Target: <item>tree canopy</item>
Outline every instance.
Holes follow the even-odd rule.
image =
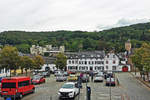
[[[60,31],[40,32],[35,32],[15,31],[9,31],[1,32],[0,37],[0,44],[4,45],[7,44],[15,46],[19,49],[18,50],[24,53],[29,53],[29,49],[33,44],[43,46],[47,44],[51,44],[54,46],[58,46],[63,45],[65,46],[67,51],[79,51],[95,50],[108,50],[112,49],[112,48],[116,50],[116,52],[125,51],[124,44],[128,39],[130,39],[134,47],[135,48],[139,47],[142,45],[143,41],[150,42],[150,23],[142,23],[144,24],[139,24],[128,26],[116,28],[108,29],[110,30],[105,30],[97,32],[77,31],[63,31],[65,30]]]

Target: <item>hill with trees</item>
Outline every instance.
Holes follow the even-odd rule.
[[[29,53],[29,49],[33,44],[43,46],[47,44],[52,44],[53,46],[57,46],[64,45],[67,51],[74,51],[101,50],[106,50],[115,49],[117,52],[124,51],[124,43],[129,39],[130,39],[132,43],[134,48],[139,47],[142,45],[143,41],[146,42],[150,42],[150,23],[141,23],[143,24],[138,24],[122,27],[114,28],[107,30],[97,32],[77,31],[63,31],[65,30],[60,31],[40,32],[35,32],[15,31],[5,31],[0,33],[0,44],[3,45],[9,44],[10,45],[16,46],[18,49],[20,51],[24,53]]]

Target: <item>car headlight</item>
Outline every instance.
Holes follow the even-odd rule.
[[[70,92],[69,93],[69,94],[73,94],[73,91],[72,91]]]

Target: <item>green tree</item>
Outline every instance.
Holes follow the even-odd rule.
[[[14,70],[14,74],[16,74],[16,69],[19,68],[20,57],[19,56],[18,51],[16,47],[8,46],[6,46],[1,50],[0,55],[0,62],[2,66],[2,67],[6,67],[6,69]],[[10,72],[10,77],[11,75],[11,70]]]
[[[56,57],[56,62],[55,60],[56,67],[62,70],[63,69],[67,70],[66,69],[67,58],[63,53],[59,53]]]
[[[33,59],[34,65],[34,69],[40,69],[43,64],[45,63],[43,57],[39,55],[35,56]]]
[[[30,69],[32,69],[34,65],[33,61],[30,57],[26,56],[22,56],[21,59],[21,66],[22,72],[23,74],[23,69],[25,69],[26,73],[27,76],[27,71]]]

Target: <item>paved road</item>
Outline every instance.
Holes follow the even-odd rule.
[[[127,73],[118,73],[120,74],[116,74],[116,75],[119,79],[121,86],[111,87],[111,100],[150,100],[150,90],[144,86],[134,78],[131,74]],[[34,94],[31,94],[24,97],[23,98],[22,100],[60,100],[58,99],[58,95],[57,93],[59,89],[64,83],[65,82],[57,82],[56,83],[55,78],[53,75],[49,78],[46,78],[46,83],[38,85],[36,85],[36,90]],[[106,87],[105,85],[105,81],[102,83],[98,83],[90,82],[89,81],[88,86],[90,86],[92,91],[91,96],[91,100],[110,100],[110,87]],[[75,98],[75,100],[86,100],[86,85],[87,84],[83,83],[83,87],[81,90],[81,91],[80,95]],[[3,100],[1,97],[0,100]]]
[[[120,73],[116,76],[118,76],[121,86],[120,86],[122,90],[122,92],[123,90],[125,94],[124,95],[126,96],[127,100],[150,100],[150,90],[146,87],[140,82],[133,77],[130,73]]]

